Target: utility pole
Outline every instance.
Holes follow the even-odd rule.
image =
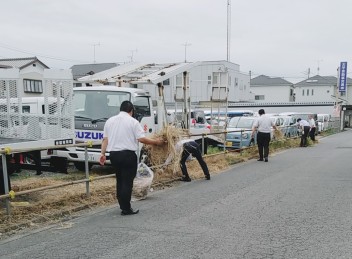
[[[96,43],[98,44],[92,44],[94,52],[93,56],[94,54],[94,59],[93,63],[95,64],[96,63],[95,54],[95,48],[96,46],[100,46],[100,43]]]
[[[185,61],[184,61],[186,64],[187,60],[186,61],[187,54],[187,47],[190,46],[191,46],[191,44],[186,42],[184,43],[186,44],[182,44],[185,48]]]
[[[130,55],[131,62],[133,62],[134,52],[138,52],[137,47],[135,50],[131,50],[131,57]]]
[[[231,31],[231,0],[228,0],[227,3],[227,61],[230,62],[230,47]]]
[[[322,60],[317,60],[317,75],[319,75],[320,67],[320,62],[324,61]]]

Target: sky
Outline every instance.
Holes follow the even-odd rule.
[[[226,60],[229,53],[230,61],[240,65],[240,71],[247,74],[251,71],[252,78],[261,75],[284,78],[293,83],[306,79],[308,75],[336,76],[340,62],[347,61],[351,68],[352,40],[351,26],[352,22],[352,0],[230,0],[230,20],[227,15],[228,0],[49,0],[2,0],[0,22],[0,58],[16,58],[36,56],[49,67],[66,69],[77,64],[104,63],[125,63],[129,62],[158,63],[207,61]],[[227,46],[228,35],[230,44],[229,52]]]

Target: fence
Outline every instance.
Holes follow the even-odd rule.
[[[40,149],[54,149],[68,147],[85,147],[85,179],[77,180],[66,183],[62,183],[57,185],[47,186],[39,188],[29,190],[21,191],[16,193],[8,188],[7,180],[7,166],[6,157],[9,153],[9,150],[0,150],[0,153],[2,157],[2,163],[4,178],[5,194],[0,196],[0,200],[5,198],[6,202],[6,206],[7,214],[11,216],[11,210],[10,206],[9,199],[22,195],[30,193],[35,192],[58,188],[70,185],[85,183],[86,191],[86,196],[90,198],[90,183],[93,179],[89,176],[88,155],[87,148],[97,143],[83,143],[79,144],[72,144],[68,145],[43,147]],[[226,144],[227,140],[226,136],[230,133],[240,133],[240,142],[242,142],[243,133],[252,131],[250,130],[235,130],[231,131],[227,131],[205,134],[193,134],[189,136],[202,136],[202,153],[204,156],[205,139],[207,135],[211,135],[221,134],[225,136],[223,146],[222,144],[224,154],[226,153],[228,147]],[[340,132],[340,121],[338,117],[336,120],[332,120],[331,126],[329,127],[328,131],[332,131],[332,133]],[[40,150],[38,149],[32,149],[31,148],[18,150],[14,149],[10,153],[33,151],[34,150]],[[94,180],[98,180],[113,177],[116,175],[114,174],[110,174],[103,176],[95,177]],[[243,149],[248,148],[240,144],[240,148],[235,150],[241,153]],[[152,166],[152,168],[157,168],[162,166],[157,164],[156,166]],[[289,136],[292,137],[298,137],[296,136]],[[212,156],[211,154],[206,156]]]

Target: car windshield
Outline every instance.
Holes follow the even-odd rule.
[[[230,120],[229,125],[229,127],[242,128],[252,128],[253,122],[254,124],[254,120],[253,118],[243,117],[234,117]]]

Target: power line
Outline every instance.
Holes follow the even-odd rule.
[[[44,54],[36,53],[30,51],[24,50],[19,49],[15,48],[12,47],[2,43],[0,43],[0,48],[2,48],[18,52],[31,55],[34,56],[41,57],[49,59],[57,60],[67,62],[73,62],[90,63],[87,61],[76,60],[63,58],[53,56],[49,56]]]

